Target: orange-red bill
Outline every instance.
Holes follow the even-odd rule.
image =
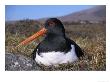
[[[47,29],[43,28],[42,29],[33,35],[29,37],[20,43],[18,46],[25,45],[31,42],[36,39],[40,36],[41,36],[47,32]]]

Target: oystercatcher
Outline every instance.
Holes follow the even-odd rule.
[[[56,18],[51,18],[47,20],[44,25],[46,26],[43,28],[38,32],[28,38],[20,43],[19,45],[14,48],[16,48],[22,45],[28,44],[30,42],[35,39],[44,34],[46,34],[46,36],[44,40],[38,44],[38,45],[34,50],[32,54],[32,57],[37,63],[46,65],[47,66],[51,65],[55,65],[71,62],[73,62],[79,59],[80,59],[80,57],[84,55],[83,51],[81,49],[75,42],[70,39],[66,37],[65,32],[64,26],[63,25],[60,20],[59,20]]]
[[[45,25],[45,29],[44,27],[41,31],[40,30],[37,36],[39,36],[45,33],[46,35],[46,36],[42,42],[40,42],[34,50],[32,54],[32,57],[37,63],[46,65],[47,66],[52,65],[56,65],[66,63],[70,63],[75,61],[79,59],[84,54],[80,47],[73,41],[71,39],[67,38],[65,34],[65,30],[63,25],[61,21],[59,19],[55,18],[51,18],[47,20],[44,25]]]

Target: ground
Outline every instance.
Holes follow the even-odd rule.
[[[54,66],[48,66],[40,65],[39,64],[40,68],[38,69],[29,68],[28,70],[41,70],[46,71],[48,70],[53,71],[57,71],[61,70],[66,71],[105,71],[106,69],[106,25],[104,24],[75,24],[77,25],[72,24],[70,25],[65,25],[66,35],[77,43],[82,49],[84,53],[84,57],[83,57],[78,61],[71,63],[66,64],[62,64],[56,67]],[[17,54],[21,54],[21,58],[29,58],[30,61],[31,59],[31,54],[34,49],[37,45],[38,43],[42,41],[43,37],[40,37],[39,40],[34,41],[32,42],[28,45],[20,47],[17,49],[15,49],[15,46],[19,44],[19,42],[20,42],[30,35],[20,34],[19,32],[14,34],[9,31],[6,30],[5,51],[7,53],[11,53],[12,56],[16,55],[15,56],[14,61],[16,58]],[[25,70],[28,68],[24,69],[23,67],[23,69],[18,67],[18,69],[12,69],[14,70]],[[6,58],[5,61],[8,61],[9,57],[7,60],[7,55],[9,56],[10,54],[8,54],[6,54]],[[10,69],[8,69],[7,66],[10,66],[6,64],[6,70],[12,70]],[[36,63],[36,66],[34,65],[35,67],[38,66]],[[33,68],[33,63],[32,66]],[[21,59],[20,61],[22,61]],[[16,62],[15,64],[17,64]],[[13,58],[12,59],[13,61]],[[18,59],[19,61],[19,58]]]

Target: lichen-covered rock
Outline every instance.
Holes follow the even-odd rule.
[[[30,58],[26,57],[22,55],[15,55],[11,53],[6,53],[5,56],[5,70],[8,71],[30,71],[37,70],[41,70],[40,66],[33,60]]]
[[[35,61],[30,58],[27,57],[22,55],[17,55],[10,53],[6,53],[5,56],[5,70],[8,71],[93,71],[91,70],[95,71],[93,70],[97,71],[95,70],[105,71],[106,69],[106,65],[105,63],[101,64],[99,63],[100,66],[95,66],[94,68],[94,63],[90,63],[92,62],[87,58],[85,57],[81,60],[71,63],[62,64],[57,66],[46,66],[37,64]]]

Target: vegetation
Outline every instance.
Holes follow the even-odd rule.
[[[102,71],[106,70],[106,25],[102,23],[98,24],[91,24],[87,23],[89,24],[63,24],[65,25],[66,35],[73,40],[81,47],[84,52],[85,56],[81,58],[81,60],[71,63],[66,64],[62,64],[56,67],[54,66],[47,66],[41,65],[41,68],[44,70],[70,70],[79,71],[77,70],[84,71],[82,70],[89,71]],[[15,45],[16,46],[23,40],[34,33],[38,31],[41,24],[39,22],[31,20],[24,20],[22,21],[17,21],[13,23],[6,23],[6,31],[5,48],[6,52],[8,52],[16,54],[21,54],[26,56],[31,57],[31,54],[34,49],[37,45],[38,43],[42,41],[43,37],[40,37],[39,39],[32,42],[28,45],[20,47],[17,49],[15,49]]]

